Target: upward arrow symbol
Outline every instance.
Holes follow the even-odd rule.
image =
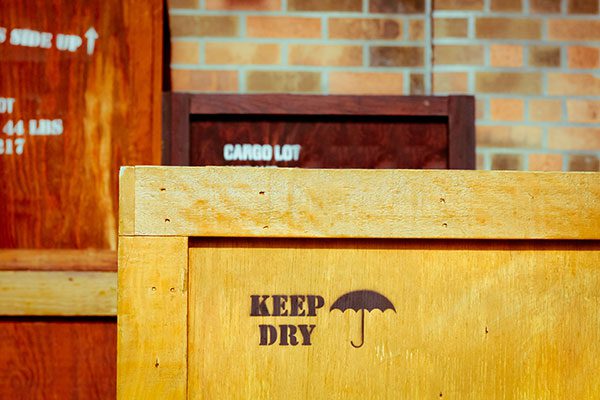
[[[99,36],[95,29],[91,26],[86,32],[84,35],[86,37],[87,41],[87,53],[88,55],[92,55],[94,51],[95,41]]]

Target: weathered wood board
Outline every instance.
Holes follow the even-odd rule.
[[[229,168],[135,168],[125,168],[121,175],[122,203],[119,260],[119,312],[118,397],[201,399],[226,398],[352,399],[479,398],[596,398],[600,389],[600,284],[600,175],[591,173],[542,174],[475,171],[420,171],[308,170]]]

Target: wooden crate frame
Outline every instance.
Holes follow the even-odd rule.
[[[232,94],[208,94],[164,93],[163,98],[163,165],[182,166],[190,166],[190,122],[193,117],[213,118],[219,115],[227,115],[300,116],[382,116],[417,117],[445,117],[448,128],[448,169],[475,169],[475,101],[473,96],[462,95],[440,96],[367,96],[333,95],[255,94],[246,95]]]
[[[296,238],[345,238],[447,240],[453,241],[478,239],[473,244],[502,240],[507,246],[537,244],[560,240],[573,248],[600,250],[600,173],[550,173],[478,171],[350,170],[322,170],[209,167],[125,167],[121,172],[118,313],[118,399],[158,398],[187,399],[188,287],[188,253],[191,237]]]

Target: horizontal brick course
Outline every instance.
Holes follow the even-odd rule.
[[[476,141],[478,146],[485,147],[529,148],[540,148],[542,143],[542,131],[540,127],[520,126],[496,126],[478,125],[476,128]]]
[[[465,18],[434,18],[433,23],[433,38],[464,38],[468,36],[468,20]]]
[[[548,137],[549,139],[549,148],[553,149],[568,150],[583,150],[600,151],[600,128],[592,127],[557,127],[549,129]]]
[[[170,28],[172,37],[190,36],[201,37],[232,37],[238,35],[238,25],[239,21],[236,16],[198,16],[176,15],[170,15]]]
[[[572,46],[567,49],[568,67],[574,69],[595,69],[600,67],[600,48],[596,47],[580,46]]]
[[[529,65],[537,67],[560,67],[561,61],[561,52],[559,46],[531,46],[529,49]]]
[[[171,72],[172,87],[173,91],[189,91],[212,92],[234,92],[238,91],[238,74],[234,71],[210,71],[186,70],[172,69]]]
[[[569,171],[583,171],[596,172],[600,170],[600,162],[597,156],[593,155],[571,155],[569,158],[569,162],[568,167]]]
[[[400,13],[404,14],[425,13],[425,0],[369,0],[369,11],[375,13]]]
[[[561,171],[563,162],[563,156],[559,154],[530,154],[528,160],[529,165],[527,170],[534,171]]]
[[[600,123],[600,100],[581,100],[571,99],[567,101],[567,112],[568,120],[572,122],[583,123]]]
[[[171,62],[177,64],[198,64],[200,59],[200,47],[198,41],[177,41],[171,43]]]
[[[334,94],[372,94],[399,95],[403,94],[403,73],[397,73],[358,72],[331,72],[329,75],[329,93]]]
[[[492,154],[492,170],[523,170],[523,156],[519,154]]]
[[[281,0],[205,0],[205,8],[208,10],[232,10],[255,11],[274,11],[281,10]],[[199,0],[193,0],[197,2]]]
[[[496,67],[519,67],[523,65],[523,46],[517,45],[506,45],[503,44],[499,45],[490,45],[490,62],[491,66]]]
[[[540,122],[555,122],[561,120],[562,110],[561,100],[549,100],[543,99],[537,100],[529,100],[529,117],[531,121]]]
[[[600,77],[597,77],[591,74],[578,74],[556,73],[550,73],[548,76],[548,94],[553,95],[600,95]]]
[[[317,72],[293,71],[248,71],[246,74],[247,87],[248,91],[253,92],[293,93],[315,93],[320,91],[321,79],[321,74]]]
[[[309,45],[303,44],[301,45],[289,45],[288,54],[289,52],[289,64],[294,65],[325,66],[358,66],[362,65],[362,46],[332,45]]]
[[[483,0],[435,0],[434,9],[437,10],[483,10]]]
[[[568,5],[567,10],[569,14],[598,14],[598,0],[568,0]]]
[[[198,0],[168,0],[168,5],[169,9],[194,9],[199,8],[200,1]]]
[[[248,43],[210,42],[205,44],[205,60],[206,64],[237,64],[241,65],[254,64],[278,64],[281,62],[280,53],[280,44]]]
[[[425,26],[423,20],[409,20],[408,41],[423,41],[425,38]]]
[[[520,12],[522,9],[522,0],[491,0],[491,5],[490,7],[491,11],[506,12]]]
[[[492,120],[497,121],[519,121],[523,120],[524,115],[524,101],[520,99],[490,99],[490,112]]]
[[[556,40],[583,41],[600,41],[600,19],[580,20],[553,19],[548,21],[548,35],[549,39]]]
[[[404,66],[409,67],[416,67],[424,65],[424,49],[421,47],[404,47],[400,46],[396,47],[390,46],[385,46],[379,47],[375,46],[370,48],[370,65],[374,67],[400,67]]]
[[[435,65],[483,65],[484,59],[483,46],[473,45],[435,45],[433,48],[433,60]]]
[[[437,93],[464,94],[468,93],[468,74],[465,72],[434,72],[432,78],[433,88],[433,92]]]
[[[541,13],[545,14],[550,13],[560,13],[561,9],[561,0],[530,0],[530,11],[533,13]]]
[[[402,20],[396,19],[386,19],[370,18],[366,19],[350,18],[346,19],[336,18],[329,19],[329,37],[333,39],[361,39],[372,40],[377,39],[394,40],[402,37]]]
[[[537,39],[541,38],[541,22],[538,20],[519,18],[496,18],[482,17],[476,19],[476,37],[482,39]]]
[[[247,27],[247,36],[257,38],[294,38],[315,39],[321,37],[321,20],[317,18],[291,17],[271,16],[248,16],[246,21]]]
[[[288,0],[288,10],[293,11],[342,11],[340,12],[349,11],[362,11],[362,0]]]
[[[537,73],[489,72],[478,72],[476,75],[476,91],[483,93],[494,93],[521,94],[525,95],[530,94],[541,94],[541,74]]]

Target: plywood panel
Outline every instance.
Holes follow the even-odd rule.
[[[102,400],[116,398],[116,318],[47,318],[31,317],[29,318],[0,318],[0,353],[2,357],[2,374],[0,374],[0,397],[4,399],[55,400],[95,399]]]
[[[600,175],[595,173],[529,173],[506,171],[326,170],[268,168],[184,167],[135,167],[135,235],[306,237],[460,238],[509,239],[600,239]]]
[[[99,248],[117,250],[117,194],[118,168],[124,164],[160,164],[160,73],[162,33],[162,1],[119,0],[75,2],[63,0],[38,1],[3,0],[0,25],[0,176],[2,187],[0,195],[0,248]],[[4,100],[10,101],[12,107],[2,107]]]
[[[236,398],[339,399],[502,398],[594,398],[600,391],[600,332],[600,246],[593,241],[583,245],[528,242],[495,244],[491,242],[453,242],[345,241],[320,244],[304,241],[285,241],[206,239],[190,250],[189,399]],[[350,343],[361,344],[361,312],[330,310],[334,302],[346,293],[361,290],[377,291],[393,304],[394,309],[364,313],[364,344],[357,349]],[[310,313],[311,296],[320,296],[323,301],[312,299],[315,316],[273,316],[273,295],[286,296],[280,313]],[[277,340],[271,345],[261,345],[261,325],[271,325],[278,334]],[[254,312],[263,316],[253,316],[252,296],[271,296],[263,303],[255,303]],[[297,331],[281,343],[281,326]],[[309,346],[300,330],[312,330]],[[264,344],[272,340],[265,335]],[[303,306],[294,308],[294,301]]]

